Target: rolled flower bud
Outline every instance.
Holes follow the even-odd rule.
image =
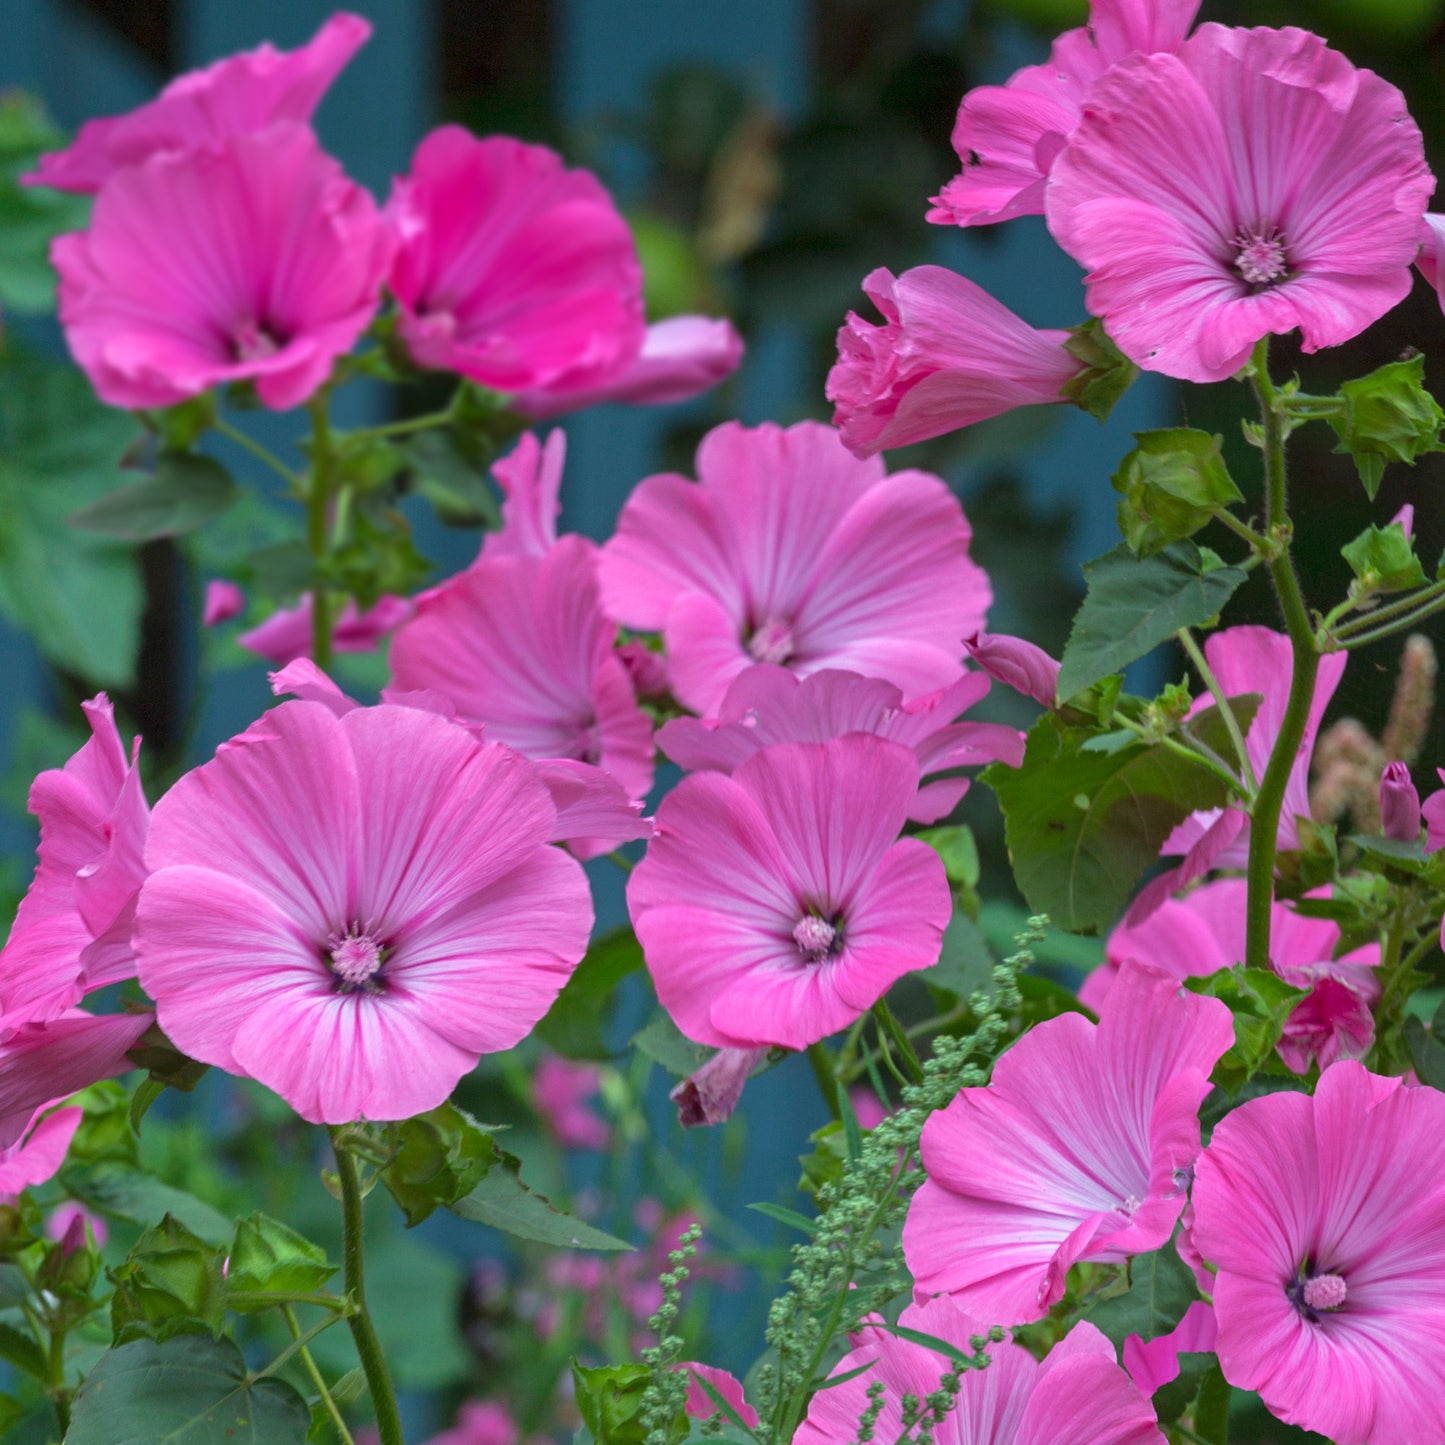
[[[1393,761],[1386,764],[1381,778],[1379,796],[1383,836],[1399,841],[1412,842],[1418,840],[1421,826],[1421,808],[1419,796],[1411,778],[1408,766],[1402,762]]]
[[[1023,639],[980,632],[964,640],[964,649],[973,662],[992,679],[1012,688],[1049,708],[1055,707],[1060,664],[1037,646]]]

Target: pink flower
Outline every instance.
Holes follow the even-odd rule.
[[[988,1368],[961,1370],[958,1403],[936,1427],[933,1438],[941,1445],[1164,1445],[1152,1408],[1117,1363],[1113,1346],[1092,1324],[1078,1323],[1039,1363],[1027,1350],[1009,1341],[988,1345]],[[872,1368],[816,1391],[794,1445],[839,1445],[856,1437],[859,1418],[869,1403],[868,1387],[880,1380],[887,1387],[873,1437],[883,1443],[910,1438],[902,1423],[901,1398],[908,1393],[921,1400],[939,1389],[941,1377],[953,1368],[951,1358],[874,1326],[864,1326],[857,1346],[834,1366],[832,1377],[842,1377],[871,1363]],[[898,1323],[954,1345],[965,1359],[974,1354],[970,1339],[988,1333],[988,1315],[973,1317],[948,1298],[908,1306]]]
[[[1016,637],[979,632],[964,639],[964,648],[968,657],[990,677],[1050,709],[1057,707],[1057,684],[1061,665],[1035,644]]]
[[[1241,370],[1261,336],[1302,330],[1304,351],[1343,344],[1391,309],[1409,290],[1425,206],[1434,186],[1418,131],[1398,90],[1301,29],[1231,29],[1208,23],[1173,54],[1140,55],[1113,68],[1090,90],[1081,123],[1053,164],[1046,195],[1048,226],[1063,248],[1089,269],[1087,304],[1122,351],[1143,368],[1194,381],[1220,381]]]
[[[537,759],[568,759],[599,765],[618,779],[630,798],[643,799],[651,788],[653,773],[652,724],[638,706],[628,671],[612,650],[618,629],[602,614],[592,544],[580,536],[567,536],[541,557],[524,555],[481,557],[471,567],[418,598],[415,616],[398,630],[389,654],[395,688],[432,691],[450,697],[463,717],[486,725],[487,735]]]
[[[268,1085],[310,1122],[403,1119],[441,1104],[481,1055],[517,1044],[544,1014],[584,951],[592,914],[587,886],[578,863],[546,845],[556,812],[534,766],[507,748],[475,740],[463,727],[418,708],[384,704],[340,713],[320,701],[282,703],[175,785],[157,807],[147,845],[148,878],[137,909],[136,946],[142,980],[168,1037],[190,1056]]]
[[[835,403],[834,421],[847,448],[860,457],[938,436],[1022,406],[1062,401],[1061,388],[1083,368],[1064,348],[1068,331],[1040,331],[1030,326],[972,282],[940,266],[922,266],[896,277],[882,267],[867,276],[862,287],[884,317],[884,325],[874,325],[851,311],[838,334],[839,359],[827,379],[827,397]]]
[[[484,536],[480,555],[484,559],[507,555],[543,557],[557,541],[557,520],[560,514],[560,488],[566,453],[566,435],[561,429],[553,429],[542,446],[531,432],[522,434],[512,451],[493,465],[492,473],[503,493],[501,529]]]
[[[699,1379],[706,1380],[731,1407],[749,1429],[755,1429],[759,1423],[757,1411],[745,1400],[742,1384],[727,1371],[694,1362],[690,1362],[673,1367],[688,1371],[689,1380],[685,1406],[686,1413],[694,1419],[705,1420],[721,1413],[712,1399],[699,1383]]]
[[[1010,1325],[1040,1319],[1063,1294],[1068,1267],[1080,1260],[1116,1261],[1158,1248],[1169,1240],[1186,1198],[1190,1167],[1199,1149],[1198,1106],[1209,1091],[1209,1070],[1234,1040],[1230,1011],[1220,1001],[1190,994],[1164,973],[1133,963],[1125,965],[1095,1026],[1080,1014],[1068,1013],[1034,1026],[999,1059],[987,1088],[965,1088],[946,1109],[927,1120],[921,1137],[921,1158],[928,1177],[912,1201],[903,1232],[904,1255],[915,1279],[915,1298],[941,1290],[984,1318]]]
[[[50,1022],[90,991],[135,976],[135,962],[129,939],[136,896],[146,873],[142,859],[150,813],[142,789],[138,763],[140,738],[135,739],[128,758],[120,738],[109,699],[102,693],[82,704],[93,735],[63,767],[38,774],[29,792],[29,809],[40,821],[39,861],[32,884],[19,906],[9,940],[0,954],[0,1039],[26,1024]]]
[[[1379,789],[1383,836],[1397,841],[1418,842],[1421,828],[1421,807],[1418,793],[1412,781],[1408,764],[1393,760],[1384,767]]]
[[[1248,1101],[1223,1118],[1199,1160],[1193,1191],[1195,1241],[1218,1268],[1214,1289],[1220,1365],[1232,1385],[1257,1392],[1277,1418],[1347,1445],[1412,1445],[1445,1437],[1445,1192],[1438,1167],[1438,1141],[1445,1130],[1445,1095],[1372,1074],[1354,1061],[1343,1061],[1324,1070],[1313,1098],[1287,1091]]]
[[[683,1128],[717,1125],[731,1118],[748,1079],[770,1053],[768,1048],[722,1048],[670,1091],[669,1097],[677,1105],[679,1125]]]
[[[598,1093],[601,1075],[596,1066],[574,1063],[549,1053],[538,1061],[532,1079],[532,1102],[554,1140],[563,1147],[598,1151],[606,1148],[610,1138],[610,1130],[607,1122],[586,1105]]]
[[[304,594],[297,608],[277,610],[264,622],[237,637],[237,644],[282,668],[299,658],[311,658],[313,648],[311,595]],[[413,614],[413,603],[407,598],[384,594],[371,608],[360,612],[354,599],[348,598],[336,619],[332,637],[334,652],[359,653],[375,651],[382,638],[402,624]]]
[[[505,1404],[498,1401],[471,1401],[463,1404],[453,1427],[432,1438],[427,1445],[517,1445],[520,1440],[520,1429]]]
[[[974,672],[945,689],[906,704],[899,689],[878,679],[829,669],[801,679],[781,666],[759,664],[740,672],[727,690],[715,719],[676,718],[659,729],[658,743],[664,753],[684,769],[729,772],[757,751],[781,742],[821,742],[853,732],[874,733],[914,750],[922,776],[1001,759],[1016,767],[1023,758],[1023,738],[1016,729],[994,724],[959,723],[952,720],[984,697],[989,689],[988,679]],[[970,785],[965,777],[945,777],[923,782],[908,814],[913,821],[931,823],[951,812]]]
[[[241,588],[233,582],[222,579],[211,579],[206,584],[203,608],[202,624],[207,627],[217,626],[238,616],[245,608],[245,597]]]
[[[1255,694],[1262,699],[1244,738],[1246,753],[1256,779],[1262,777],[1283,721],[1291,684],[1292,648],[1287,636],[1259,626],[1237,626],[1212,634],[1205,643],[1206,658],[1226,698]],[[1240,809],[1230,807],[1193,813],[1169,835],[1161,849],[1161,856],[1185,855],[1182,865],[1153,879],[1130,906],[1130,923],[1140,922],[1169,895],[1200,878],[1213,867],[1245,868],[1248,859],[1249,819]],[[1276,842],[1281,851],[1300,847],[1296,818],[1310,818],[1307,772],[1321,720],[1343,673],[1347,654],[1340,652],[1322,657],[1304,735],[1286,786]],[[1215,704],[1207,692],[1195,700],[1191,716]]]
[[[1440,256],[1445,247],[1445,214],[1427,213],[1423,218],[1420,236],[1421,251],[1416,260],[1416,266],[1429,284],[1439,292],[1441,284]],[[1441,305],[1445,308],[1445,294],[1441,295]]]
[[[1179,1354],[1213,1352],[1217,1337],[1217,1324],[1212,1307],[1201,1300],[1189,1305],[1179,1324],[1171,1331],[1146,1342],[1139,1334],[1131,1334],[1125,1340],[1122,1353],[1123,1365],[1143,1395],[1150,1397],[1166,1384],[1178,1378],[1180,1371]]]
[[[66,1237],[78,1226],[87,1233],[97,1249],[103,1248],[108,1236],[108,1225],[103,1217],[75,1201],[67,1200],[58,1205],[47,1214],[44,1228],[46,1237],[57,1241]]]
[[[152,1012],[96,1016],[74,1008],[45,1023],[25,1024],[0,1043],[0,1150],[9,1149],[21,1139],[39,1111],[101,1080],[126,1073],[136,1067],[126,1055],[156,1019]]]
[[[944,187],[926,218],[932,222],[964,226],[991,223],[1044,211],[1045,183],[1056,157],[1077,126],[1092,85],[1115,64],[1137,52],[1174,51],[1184,39],[1198,11],[1200,0],[1092,0],[1089,27],[1067,31],[1054,42],[1049,62],[1019,70],[1002,86],[978,87],[964,95],[950,139],[964,166],[963,172]]]
[[[836,431],[805,421],[785,430],[770,424],[751,430],[731,422],[708,432],[697,452],[698,484],[673,474],[644,479],[623,508],[615,535],[602,549],[598,568],[604,607],[623,626],[664,633],[673,693],[694,712],[715,713],[732,679],[753,662],[775,662],[802,676],[832,666],[890,681],[909,697],[947,687],[960,676],[961,638],[980,627],[992,595],[985,574],[968,556],[970,529],[955,496],[938,477],[908,470],[887,477],[879,460],[860,461],[847,454]]]
[[[21,181],[79,193],[95,193],[119,169],[140,164],[155,154],[211,146],[237,135],[262,130],[275,121],[308,122],[327,89],[372,31],[368,20],[341,11],[327,20],[309,43],[294,52],[280,52],[268,43],[174,79],[157,99],[123,115],[86,122],[69,148],[40,156],[38,169]]]
[[[84,1110],[78,1106],[56,1110],[35,1122],[22,1142],[0,1149],[0,1200],[11,1202],[25,1189],[46,1182],[57,1173],[63,1162],[70,1143],[83,1118]]]
[[[376,312],[391,246],[369,194],[347,179],[305,126],[283,121],[261,131],[228,137],[211,148],[161,153],[112,177],[96,200],[89,230],[58,237],[51,257],[60,275],[59,309],[69,348],[105,402],[125,408],[164,407],[228,383],[250,380],[264,405],[281,410],[301,404],[329,377],[335,358],[348,351]]]
[[[1421,804],[1421,815],[1427,830],[1425,850],[1429,854],[1445,847],[1445,787],[1434,793]],[[1437,774],[1445,784],[1445,769],[1437,769]]]
[[[561,158],[549,149],[500,136],[479,140],[458,126],[445,126],[425,137],[415,154],[411,174],[397,181],[386,212],[399,243],[390,283],[401,310],[399,334],[419,365],[457,372],[501,392],[546,392],[556,400],[612,383],[630,371],[645,339],[640,270],[632,235],[603,187],[589,172],[564,168]]]
[[[558,396],[545,389],[527,392],[513,399],[513,408],[527,416],[542,419],[596,404],[611,402],[662,405],[689,400],[729,377],[743,359],[744,343],[729,321],[685,314],[647,326],[640,351],[630,366],[613,381],[585,391],[564,391]]]
[[[938,854],[918,840],[897,840],[917,785],[917,764],[906,748],[869,735],[855,734],[818,744],[784,743],[749,757],[731,775],[691,774],[663,800],[646,856],[629,879],[627,904],[660,1000],[687,1037],[721,1048],[804,1047],[850,1024],[904,974],[936,962],[952,904]]]
[[[1380,996],[1378,943],[1367,944],[1336,960],[1340,929],[1327,920],[1306,917],[1281,903],[1271,909],[1271,961],[1275,971],[1288,985],[1308,991],[1288,1019],[1277,1049],[1288,1068],[1305,1074],[1316,1060],[1322,1068],[1341,1058],[1363,1058],[1374,1042],[1373,1006]],[[1242,878],[1216,880],[1177,899],[1168,899],[1143,921],[1120,924],[1107,941],[1105,961],[1078,990],[1081,1002],[1098,1012],[1125,962],[1132,958],[1181,979],[1208,976],[1241,963],[1245,954],[1247,884]]]

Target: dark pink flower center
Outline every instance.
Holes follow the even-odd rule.
[[[1321,1314],[1339,1310],[1346,1302],[1348,1294],[1346,1281],[1340,1274],[1326,1271],[1314,1272],[1308,1260],[1299,1275],[1286,1286],[1286,1295],[1298,1311],[1307,1319],[1317,1323]]]
[[[817,915],[810,914],[803,917],[794,928],[793,937],[801,954],[810,962],[818,963],[837,953],[841,943],[837,926]]]
[[[747,650],[757,662],[784,665],[792,658],[796,650],[796,643],[790,622],[781,618],[770,617],[754,629],[747,640]]]
[[[344,933],[332,932],[327,941],[329,967],[337,981],[337,991],[350,993],[354,991],[379,992],[383,986],[376,976],[382,968],[387,951],[383,944],[369,931],[354,925]]]
[[[241,363],[273,357],[284,345],[264,326],[254,318],[242,317],[234,326],[232,339],[235,359]]]
[[[1234,239],[1236,253],[1233,264],[1243,280],[1252,287],[1262,289],[1271,286],[1288,277],[1289,267],[1283,239],[1277,231],[1272,229],[1241,230]]]

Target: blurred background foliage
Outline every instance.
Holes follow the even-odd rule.
[[[1076,267],[1053,252],[1036,219],[962,237],[923,222],[927,200],[958,167],[948,139],[961,94],[1044,57],[1052,33],[1085,19],[1085,0],[796,0],[806,75],[785,73],[799,59],[759,53],[740,66],[689,53],[656,68],[632,97],[580,116],[564,90],[562,55],[585,0],[418,0],[409,8],[429,62],[421,114],[548,143],[607,180],[636,229],[652,319],[691,310],[730,315],[752,347],[741,374],[711,397],[648,419],[613,408],[571,423],[570,524],[600,533],[644,471],[689,470],[697,437],[723,419],[827,417],[823,388],[838,327],[870,270],[940,262],[974,273],[1038,325],[1071,325],[1084,317]],[[70,513],[120,482],[140,438],[133,421],[98,404],[60,345],[46,250],[51,235],[84,223],[85,202],[16,185],[16,176],[60,136],[42,98],[12,90],[0,96],[0,642],[3,658],[0,920],[28,881],[33,832],[23,798],[35,771],[61,762],[79,742],[76,703],[105,687],[145,741],[150,796],[265,706],[263,668],[226,638],[197,635],[200,586],[252,546],[284,537],[287,520],[261,491],[213,534],[131,547],[66,526]],[[714,1309],[707,1291],[778,1271],[788,1231],[742,1209],[751,1200],[791,1200],[805,1135],[825,1117],[800,1071],[757,1079],[725,1138],[680,1135],[650,1056],[614,1052],[648,1017],[626,1000],[609,1026],[598,1081],[614,1142],[605,1154],[567,1160],[542,1137],[527,1085],[534,1054],[485,1063],[463,1091],[478,1116],[514,1126],[508,1146],[529,1161],[537,1187],[584,1209],[611,1230],[645,1240],[706,1210],[712,1279],[690,1296],[691,1321],[719,1364],[745,1369],[759,1335],[764,1300],[750,1287]],[[505,1371],[525,1429],[541,1429],[567,1354],[576,1348],[619,1359],[633,1346],[658,1254],[559,1267],[542,1257],[471,1260],[480,1230],[441,1219],[408,1236],[378,1207],[379,1255],[372,1267],[403,1385],[461,1396],[473,1381]],[[1060,651],[1081,589],[1078,563],[1114,541],[1109,465],[1128,448],[1128,428],[1184,422],[1223,432],[1235,474],[1247,488],[1255,472],[1231,389],[1150,384],[1106,432],[1059,409],[1020,413],[893,455],[889,465],[934,469],[959,487],[997,596],[994,625]],[[263,1206],[334,1249],[334,1210],[306,1163],[302,1133],[264,1089],[202,1087],[199,1113],[159,1111],[146,1128],[143,1163],[222,1208]],[[1311,26],[1403,88],[1438,166],[1445,165],[1445,0],[1204,0],[1202,20]],[[1294,481],[1307,594],[1333,600],[1349,581],[1337,550],[1365,521],[1353,463],[1310,432],[1296,443]],[[46,24],[100,33],[156,84],[189,63],[184,0],[40,0]],[[1348,348],[1303,358],[1286,341],[1276,353],[1318,393],[1414,348],[1426,352],[1432,389],[1445,393],[1445,318],[1423,281],[1401,308]],[[1444,458],[1390,470],[1369,516],[1380,523],[1411,500],[1423,557],[1445,547]],[[1382,727],[1398,642],[1357,655],[1331,711]],[[1020,916],[1004,900],[952,934],[947,968],[980,970]],[[983,896],[1013,898],[991,800],[975,788],[963,809],[981,839]],[[416,520],[418,542],[444,573],[470,561],[476,539]],[[233,1200],[237,1164],[276,1162],[276,1199]],[[1059,939],[1043,955],[1063,978],[1098,956],[1098,945]],[[288,35],[248,29],[243,43],[297,43],[330,8],[307,1]],[[1254,579],[1231,619],[1276,622],[1261,579]],[[568,1284],[580,1291],[544,1337],[538,1322]],[[620,883],[600,879],[602,913],[619,918]],[[1145,681],[1182,676],[1181,659],[1164,657]],[[995,715],[1024,723],[1028,710],[996,697]],[[380,677],[365,661],[344,681],[363,688]],[[1445,760],[1439,723],[1424,762]],[[392,44],[381,16],[372,51]],[[202,691],[202,668],[225,674]]]

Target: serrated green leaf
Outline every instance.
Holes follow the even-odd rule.
[[[568,1248],[607,1251],[630,1251],[633,1246],[554,1207],[544,1196],[532,1190],[520,1178],[521,1160],[498,1148],[497,1161],[469,1194],[447,1206],[460,1217],[491,1226],[521,1239]]]
[[[1394,522],[1383,528],[1372,525],[1341,549],[1341,554],[1365,590],[1372,593],[1389,593],[1423,586],[1426,580],[1423,568],[1401,523]]]
[[[1247,576],[1232,566],[1205,572],[1200,551],[1192,542],[1178,541],[1147,558],[1136,558],[1124,544],[1083,567],[1089,591],[1076,617],[1061,663],[1058,694],[1065,701],[1148,653],[1183,627],[1198,625],[1217,615]]]
[[[408,1227],[416,1226],[438,1207],[452,1204],[470,1192],[497,1163],[500,1153],[486,1128],[449,1102],[417,1117],[388,1126],[388,1139],[393,1152],[391,1161],[380,1172],[380,1179],[406,1215]]]
[[[1112,479],[1113,488],[1121,494],[1117,520],[1128,547],[1141,558],[1155,554],[1171,543],[1188,537],[1205,527],[1218,511],[1244,499],[1230,475],[1221,452],[1221,438],[1187,427],[1136,433],[1137,447],[1126,455]]]
[[[1120,1350],[1129,1334],[1137,1334],[1146,1340],[1171,1332],[1182,1318],[1189,1305],[1200,1298],[1192,1271],[1181,1260],[1173,1244],[1169,1243],[1153,1253],[1136,1257],[1130,1263],[1130,1287],[1126,1292],[1101,1301],[1085,1312],[1084,1318],[1095,1326]]]
[[[1366,376],[1345,383],[1340,390],[1340,413],[1326,418],[1340,439],[1335,451],[1352,455],[1370,500],[1374,499],[1387,461],[1413,464],[1418,456],[1441,449],[1440,435],[1445,415],[1424,384],[1424,356],[1417,355],[1406,360],[1389,363]]]
[[[238,1222],[230,1253],[226,1284],[227,1295],[264,1292],[307,1293],[316,1291],[336,1272],[337,1266],[329,1262],[323,1249],[280,1221],[258,1211]],[[241,1307],[231,1300],[232,1308],[258,1309],[268,1307],[254,1302]]]
[[[311,1420],[305,1401],[290,1384],[273,1376],[253,1378],[238,1347],[230,1339],[184,1334],[161,1343],[141,1339],[106,1352],[88,1374],[75,1399],[65,1445],[239,1445],[304,1445]]]
[[[124,540],[140,542],[190,533],[226,511],[238,497],[238,487],[224,466],[213,458],[198,453],[171,451],[161,453],[152,475],[121,486],[74,512],[67,521],[76,528]]]
[[[562,1056],[574,1060],[602,1060],[612,1057],[603,1030],[614,994],[622,979],[643,967],[642,951],[632,930],[624,927],[608,933],[590,943],[588,951],[535,1031],[542,1041]]]
[[[1064,345],[1071,356],[1083,363],[1083,369],[1063,387],[1061,395],[1101,422],[1105,421],[1139,374],[1138,367],[1126,357],[1110,339],[1097,318],[1093,318],[1074,329]]]

